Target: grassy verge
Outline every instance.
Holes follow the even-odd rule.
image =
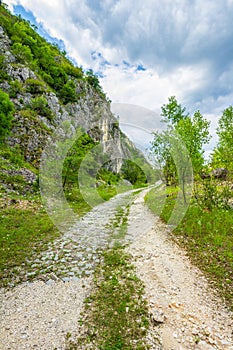
[[[233,219],[232,210],[214,208],[211,210],[206,210],[201,208],[193,201],[188,210],[184,218],[177,228],[173,232],[174,237],[176,237],[179,243],[187,249],[194,263],[200,267],[208,276],[215,287],[217,286],[219,291],[229,305],[233,309],[232,303],[233,293]],[[153,190],[148,193],[145,199],[149,207],[155,214],[160,215],[161,219],[166,223],[169,219],[176,200],[177,189],[170,189],[157,192]],[[164,196],[166,196],[165,203],[161,212],[161,203],[164,203]]]
[[[22,209],[11,207],[13,208],[1,209],[0,228],[0,286],[6,286],[12,283],[20,282],[20,271],[25,270],[30,271],[30,262],[34,257],[34,260],[41,250],[46,249],[48,243],[60,235],[59,233],[54,227],[47,214],[41,210],[33,209]]]

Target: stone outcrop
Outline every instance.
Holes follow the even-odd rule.
[[[217,179],[226,180],[228,172],[229,171],[225,168],[216,168],[218,169],[214,169],[211,174],[212,176],[213,177]]]
[[[16,83],[20,87],[12,99],[15,105],[16,111],[13,126],[12,133],[8,140],[9,145],[13,146],[18,145],[24,150],[25,160],[31,162],[35,165],[39,164],[41,153],[49,137],[62,122],[69,122],[73,129],[81,128],[95,140],[102,144],[104,152],[107,153],[112,161],[112,170],[119,172],[122,165],[122,159],[130,157],[130,149],[134,148],[133,144],[123,135],[119,128],[118,121],[111,112],[110,107],[110,103],[105,99],[85,80],[75,80],[76,88],[76,92],[82,92],[77,102],[64,105],[54,90],[53,93],[44,81],[43,90],[36,94],[27,91],[27,81],[32,79],[41,83],[41,78],[26,65],[19,64],[11,51],[10,40],[1,26],[0,28],[0,55],[4,56],[5,70],[9,77],[7,81],[0,83],[0,88],[10,94],[12,87],[12,83]],[[47,106],[50,111],[50,118],[38,113],[30,113],[28,109],[31,100],[39,96],[47,100]]]

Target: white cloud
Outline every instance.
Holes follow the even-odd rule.
[[[175,95],[181,103],[193,112],[197,108],[215,122],[223,109],[232,104],[233,70],[233,49],[232,45],[233,35],[232,19],[233,13],[233,0],[223,2],[219,0],[195,0],[191,2],[187,0],[146,0],[142,2],[138,0],[105,0],[101,1],[95,0],[5,0],[10,7],[21,4],[26,10],[32,11],[38,22],[41,22],[50,35],[62,39],[65,43],[68,54],[75,58],[77,62],[85,68],[92,68],[105,74],[101,82],[108,96],[115,102],[121,102],[140,105],[153,110],[159,110],[162,104],[166,103],[168,96]],[[93,60],[92,51],[102,54],[100,58]],[[136,69],[139,63],[147,69],[142,71]],[[129,62],[128,66],[123,64],[123,60]]]

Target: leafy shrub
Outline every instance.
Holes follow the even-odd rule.
[[[12,122],[13,117],[14,107],[13,103],[10,101],[9,96],[8,94],[4,92],[0,89],[0,142],[10,133]]]
[[[70,63],[66,63],[62,65],[67,75],[68,74],[70,76],[74,77],[78,79],[81,79],[83,76],[83,72],[81,68],[72,66]]]
[[[48,108],[48,103],[45,97],[39,96],[41,97],[36,97],[32,99],[31,98],[30,105],[31,109],[37,112],[39,115],[47,117],[50,119],[51,119],[52,115],[52,113],[49,107]]]
[[[45,87],[43,82],[39,80],[33,79],[27,79],[26,82],[26,91],[32,94],[36,94],[41,93],[45,91]]]
[[[31,62],[33,60],[33,56],[31,51],[29,47],[20,43],[14,43],[12,47],[12,51],[13,53],[16,57],[19,63],[20,61],[20,63]]]
[[[194,193],[195,202],[197,203],[200,208],[204,209],[213,210],[214,208],[223,209],[229,209],[229,200],[231,196],[231,192],[229,186],[225,185],[220,185],[220,183],[216,180],[208,179],[203,180],[203,181],[201,185],[199,184],[195,184]]]
[[[69,80],[62,88],[59,93],[59,95],[63,103],[66,104],[70,102],[74,102],[77,101],[76,87],[75,83],[71,80]]]
[[[19,145],[17,145],[14,147],[9,148],[4,145],[5,146],[0,147],[0,156],[8,160],[15,165],[20,167],[27,166],[28,166],[27,162],[25,165],[24,157],[21,150]]]
[[[17,80],[13,81],[11,81],[10,84],[9,96],[12,98],[16,98],[18,93],[20,93],[22,91],[22,87],[19,81]]]
[[[6,73],[5,66],[4,56],[2,55],[0,55],[0,82],[5,81],[3,80],[8,80],[9,78],[8,74]]]

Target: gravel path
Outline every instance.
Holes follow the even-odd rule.
[[[184,251],[168,238],[171,235],[165,225],[148,210],[144,204],[144,193],[142,192],[131,207],[129,218],[129,233],[135,237],[133,242],[128,249],[133,256],[138,275],[145,284],[146,298],[148,299],[150,310],[154,324],[159,326],[153,328],[161,334],[162,349],[167,350],[179,350],[186,349],[207,350],[215,349],[228,350],[233,349],[233,325],[232,314],[223,306],[221,301],[215,293],[210,288],[206,279],[200,271],[200,270],[192,265]]]
[[[133,199],[131,193],[121,194],[108,201],[96,207],[75,224],[67,233],[49,245],[48,250],[42,253],[36,260],[31,262],[35,272],[25,275],[25,280],[34,277],[34,283],[26,282],[13,288],[9,291],[0,290],[0,350],[14,350],[33,349],[44,350],[65,349],[65,337],[68,332],[75,335],[83,306],[83,301],[89,293],[91,285],[91,275],[100,258],[100,253],[112,240],[111,220],[113,220],[119,207],[126,209]]]
[[[233,350],[232,327],[232,315],[223,307],[221,302],[215,294],[210,291],[206,279],[198,269],[192,266],[184,251],[178,248],[169,238],[169,233],[165,226],[158,219],[154,217],[144,205],[143,198],[147,190],[144,190],[132,204],[132,197],[128,194],[120,195],[105,203],[95,208],[80,221],[66,234],[54,242],[34,263],[36,272],[34,283],[24,283],[15,287],[8,291],[0,290],[1,307],[0,312],[1,329],[0,344],[0,350],[21,350],[25,349],[60,350],[65,349],[65,337],[68,332],[75,336],[80,315],[83,309],[83,301],[90,292],[92,284],[91,279],[92,271],[100,258],[99,254],[112,239],[110,225],[116,214],[119,206],[126,210],[128,204],[131,204],[127,239],[132,242],[128,249],[133,256],[138,275],[145,283],[145,296],[148,300],[154,326],[151,332],[156,332],[160,334],[162,346],[153,344],[153,337],[148,337],[153,349],[175,350],[190,349],[202,350],[209,349]]]

